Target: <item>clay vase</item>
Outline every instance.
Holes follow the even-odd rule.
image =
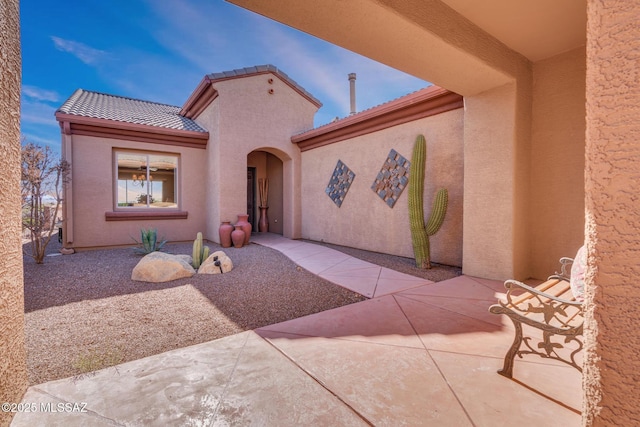
[[[235,225],[236,227],[240,225],[245,234],[244,245],[247,245],[249,242],[251,234],[252,226],[248,221],[248,214],[239,214],[238,216],[238,220]]]
[[[231,247],[232,243],[231,234],[235,227],[231,225],[230,221],[223,221],[219,228],[220,243],[223,248],[227,248]]]
[[[260,206],[259,208],[260,210],[260,214],[258,226],[259,232],[268,232],[269,226],[269,222],[267,213],[268,207],[264,207]]]
[[[231,233],[231,239],[235,248],[240,248],[243,246],[245,239],[245,233],[242,228],[242,225],[235,224],[235,228]]]

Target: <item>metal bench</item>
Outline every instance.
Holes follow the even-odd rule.
[[[516,280],[507,280],[504,285],[507,290],[506,299],[490,307],[489,311],[494,314],[505,314],[512,320],[515,327],[515,335],[513,343],[505,356],[503,368],[497,373],[512,379],[514,359],[516,355],[521,358],[525,355],[532,354],[566,363],[582,372],[582,368],[576,361],[576,357],[582,349],[583,317],[582,302],[576,301],[570,289],[569,274],[573,259],[569,258],[561,258],[561,272],[550,276],[547,281],[534,288]],[[523,323],[542,332],[542,336],[523,336]]]

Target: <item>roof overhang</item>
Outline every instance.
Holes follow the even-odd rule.
[[[179,114],[187,118],[192,119],[196,117],[218,97],[218,93],[212,84],[212,80],[206,75],[189,97],[181,109]]]
[[[68,114],[58,111],[55,115],[63,133],[67,135],[80,135],[114,139],[120,139],[159,144],[181,146],[205,149],[209,138],[209,133],[165,128],[140,124],[128,123],[105,119],[86,117]]]
[[[292,136],[291,141],[299,146],[301,151],[305,151],[377,131],[419,119],[435,115],[463,107],[463,96],[436,86],[431,86],[427,88],[329,124]]]

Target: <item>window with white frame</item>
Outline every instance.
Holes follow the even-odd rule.
[[[117,199],[116,208],[122,209],[169,208],[178,209],[178,188],[177,184],[179,156],[174,154],[156,154],[140,152],[119,151],[115,152],[116,169],[116,195]]]

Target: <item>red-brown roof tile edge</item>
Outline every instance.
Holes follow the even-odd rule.
[[[463,107],[463,96],[437,86],[433,85],[428,87],[341,119],[295,135],[291,137],[291,141],[299,146],[304,151],[376,131],[389,127]]]

